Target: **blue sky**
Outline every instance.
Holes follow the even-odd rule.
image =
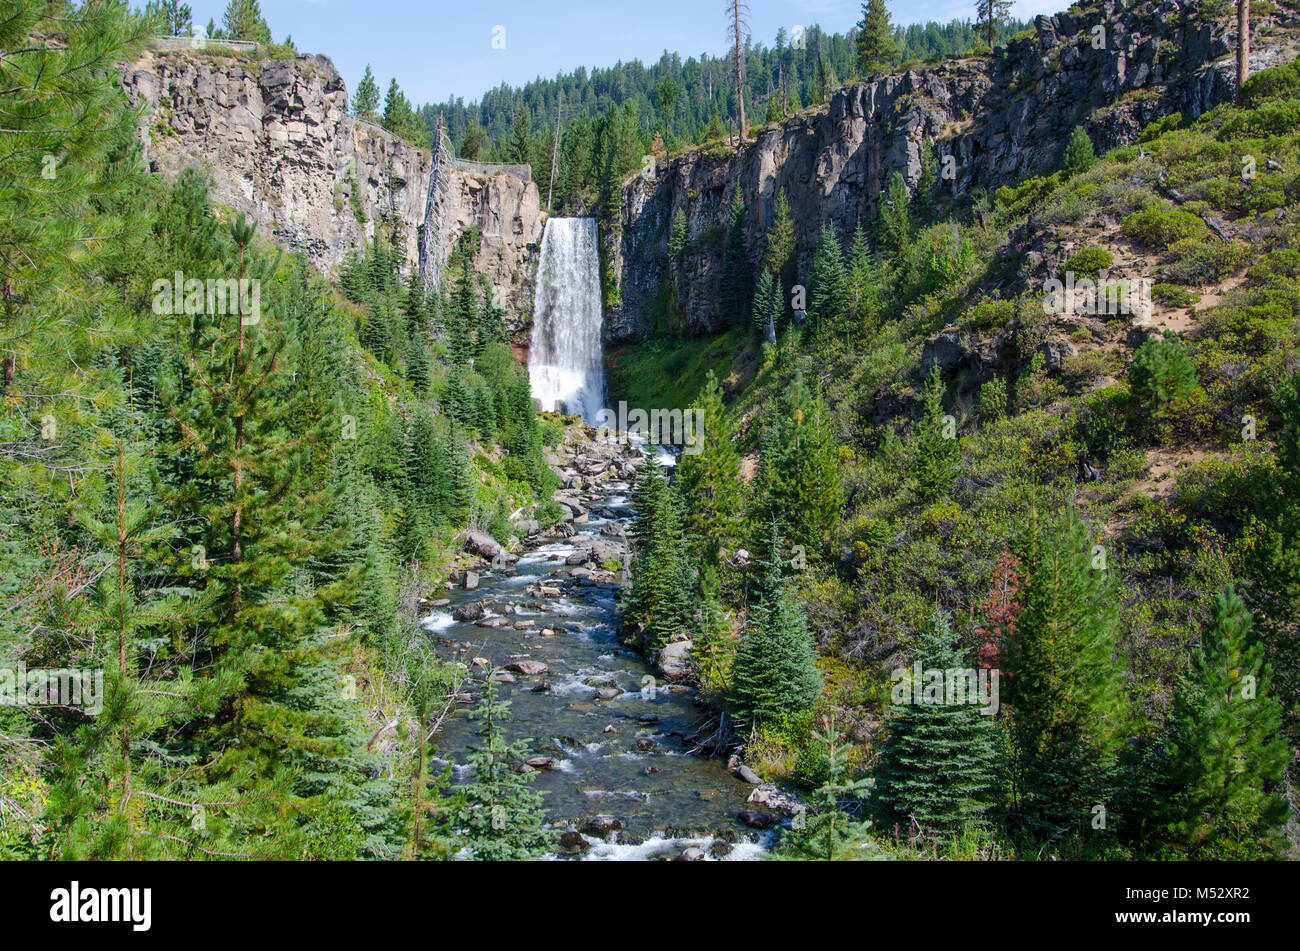
[[[351,90],[369,62],[383,89],[393,75],[413,102],[443,101],[452,94],[470,101],[502,82],[517,86],[539,76],[551,77],[579,66],[608,66],[631,59],[654,62],[666,48],[686,56],[722,53],[726,43],[723,0],[370,0],[260,0],[276,41],[290,34],[299,50],[330,55]],[[826,31],[843,32],[859,19],[859,0],[749,0],[752,36],[770,47],[778,27],[820,23]],[[972,17],[976,0],[892,0],[888,4],[896,24]],[[1023,18],[1068,8],[1070,0],[1015,0],[1015,14]],[[227,0],[189,0],[200,30],[212,17],[219,24]],[[492,48],[493,27],[504,26],[505,50]]]

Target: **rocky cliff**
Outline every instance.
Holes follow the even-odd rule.
[[[124,83],[131,99],[144,107],[141,136],[147,158],[154,170],[171,177],[189,165],[203,167],[211,178],[213,199],[256,218],[263,233],[303,253],[326,274],[336,270],[348,252],[373,235],[378,222],[390,222],[399,229],[407,251],[407,268],[417,265],[432,163],[429,151],[415,148],[380,128],[348,116],[346,86],[328,58],[321,56],[257,61],[206,51],[152,51],[124,69]],[[532,277],[542,230],[537,187],[529,180],[509,171],[450,168],[442,211],[445,253],[471,225],[483,233],[475,268],[486,276],[517,325],[532,306]]]
[[[844,239],[860,224],[867,231],[877,216],[879,196],[896,171],[913,187],[921,175],[923,147],[930,145],[952,173],[940,183],[956,197],[1057,169],[1071,129],[1082,124],[1099,152],[1134,141],[1144,125],[1175,110],[1194,117],[1234,97],[1235,77],[1228,19],[1202,20],[1199,0],[1164,0],[1142,3],[1103,0],[1084,11],[1037,17],[1031,36],[1016,39],[990,57],[951,61],[878,78],[834,92],[828,106],[767,127],[737,153],[693,152],[660,164],[655,179],[635,178],[623,189],[622,238],[611,251],[611,269],[621,283],[606,316],[607,337],[613,342],[635,341],[657,325],[701,335],[720,332],[729,326],[717,303],[728,207],[738,190],[746,201],[746,228],[751,254],[757,259],[779,190],[786,190],[796,228],[800,274],[805,274],[820,228],[829,222]],[[1269,17],[1257,17],[1251,68],[1258,70],[1295,57],[1288,30],[1300,26],[1300,15],[1281,7]],[[687,250],[668,262],[669,231],[677,212],[683,213],[688,235]]]

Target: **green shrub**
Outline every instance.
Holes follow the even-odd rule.
[[[979,406],[981,415],[991,421],[1001,420],[1006,416],[1008,408],[1008,393],[1006,383],[1002,378],[996,377],[981,386],[979,394]]]
[[[1174,112],[1159,119],[1146,126],[1139,135],[1139,142],[1148,142],[1158,138],[1166,132],[1183,127],[1184,122],[1182,112]]]
[[[1113,264],[1113,256],[1110,251],[1100,247],[1090,246],[1081,249],[1069,258],[1066,262],[1066,269],[1073,272],[1078,276],[1095,276],[1099,271],[1110,268]]]
[[[1173,307],[1188,307],[1200,301],[1199,295],[1175,284],[1160,282],[1154,285],[1152,289],[1152,296],[1155,301]]]
[[[1208,230],[1204,222],[1197,216],[1175,208],[1167,202],[1162,202],[1149,208],[1126,216],[1122,222],[1122,231],[1128,237],[1144,245],[1157,248],[1165,247],[1181,239],[1203,238]]]
[[[1162,277],[1168,282],[1189,285],[1202,285],[1215,283],[1245,264],[1248,258],[1249,250],[1245,244],[1238,242],[1227,244],[1216,241],[1208,243],[1192,238],[1186,238],[1176,242],[1169,247],[1169,253],[1175,259],[1162,271]]]
[[[1166,414],[1170,408],[1189,396],[1197,384],[1195,371],[1190,354],[1184,344],[1169,332],[1163,337],[1152,337],[1139,347],[1129,371],[1130,391],[1135,404],[1148,410],[1157,418]]]
[[[1285,99],[1300,99],[1300,60],[1294,60],[1288,64],[1263,70],[1249,77],[1242,88],[1243,105],[1254,107],[1267,100]]]

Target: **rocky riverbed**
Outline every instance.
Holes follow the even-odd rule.
[[[535,787],[545,792],[549,818],[561,832],[559,855],[595,858],[679,859],[745,859],[760,856],[775,835],[770,829],[781,817],[781,797],[740,766],[691,753],[691,738],[706,716],[686,678],[672,680],[619,640],[617,598],[629,562],[625,527],[631,514],[626,495],[640,465],[659,464],[632,446],[596,440],[592,429],[574,423],[549,462],[564,486],[554,495],[565,515],[546,530],[526,512],[519,513],[513,543],[503,547],[485,533],[469,532],[464,540],[466,555],[422,622],[443,657],[463,664],[469,677],[457,714],[448,721],[437,740],[440,756],[452,764],[463,763],[466,748],[478,742],[478,724],[464,717],[488,675],[496,681],[499,696],[512,702],[509,736],[530,738],[534,755],[526,767],[540,772]]]

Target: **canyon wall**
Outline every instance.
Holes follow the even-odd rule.
[[[832,94],[827,108],[806,111],[780,125],[770,124],[740,150],[697,151],[660,163],[654,180],[638,176],[624,186],[621,237],[608,251],[619,286],[606,316],[606,336],[612,343],[633,341],[658,328],[701,335],[724,331],[730,322],[719,310],[718,289],[730,203],[738,190],[744,199],[748,248],[757,262],[779,189],[785,189],[796,229],[799,273],[805,276],[822,224],[831,224],[843,240],[859,225],[869,234],[878,212],[879,197],[896,171],[913,187],[921,176],[923,147],[931,145],[953,174],[940,185],[957,197],[1057,169],[1072,128],[1082,124],[1099,152],[1135,141],[1142,126],[1175,110],[1194,117],[1235,96],[1233,22],[1200,18],[1198,0],[1166,0],[1137,4],[1103,0],[1084,12],[1037,17],[1032,36],[1016,39],[990,57],[953,60],[846,87]],[[1270,18],[1258,19],[1252,50],[1253,71],[1284,62],[1296,55],[1287,31],[1300,25],[1300,15],[1280,7]],[[670,263],[667,250],[673,220],[680,211],[687,226],[687,247]]]
[[[265,235],[304,254],[322,272],[335,273],[349,251],[373,237],[378,221],[391,221],[401,232],[409,271],[418,260],[432,160],[429,151],[412,146],[375,125],[348,116],[346,86],[328,58],[319,56],[266,60],[237,58],[214,51],[152,51],[124,69],[123,81],[130,98],[143,109],[140,136],[151,169],[171,178],[190,165],[202,168],[212,181],[212,199],[254,217]],[[537,187],[514,170],[469,165],[448,171],[443,212],[444,254],[471,225],[482,231],[482,242],[473,266],[488,279],[516,329],[532,307],[533,277],[542,230]]]

